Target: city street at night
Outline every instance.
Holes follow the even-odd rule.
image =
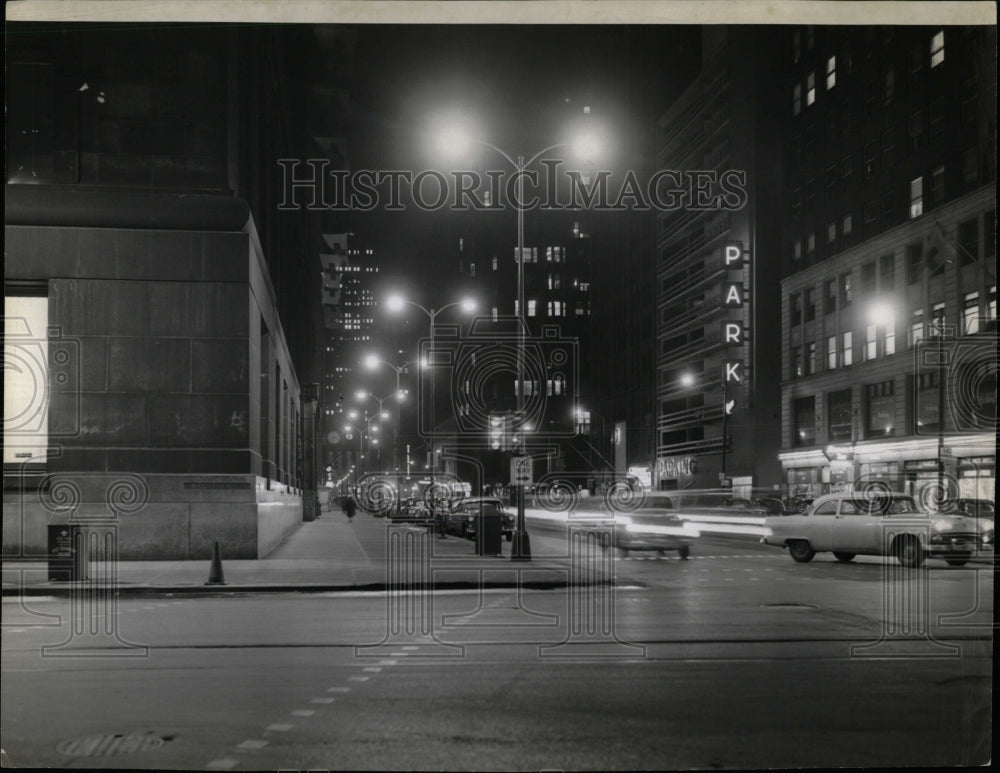
[[[793,563],[784,552],[745,539],[716,537],[699,542],[690,559],[646,556],[615,561],[616,592],[592,607],[603,620],[575,620],[571,605],[587,605],[595,589],[448,591],[432,594],[433,639],[403,635],[387,642],[386,593],[170,593],[123,599],[117,613],[120,640],[149,648],[143,656],[92,649],[85,640],[42,655],[40,648],[65,641],[65,627],[39,627],[40,615],[71,615],[66,598],[4,598],[4,749],[14,765],[212,769],[644,769],[787,766],[977,765],[988,759],[992,660],[992,567],[931,566],[925,575],[931,617],[904,633],[886,628],[885,567],[881,561]],[[534,540],[541,555],[566,555],[566,534],[550,527]],[[159,738],[115,754],[114,735]],[[602,635],[601,625],[612,616],[614,636]],[[381,524],[354,524],[372,535]],[[517,571],[508,563],[491,571]]]
[[[0,624],[0,760],[5,768],[200,770],[694,770],[979,767],[992,763],[997,483],[996,4],[970,0],[688,2],[684,0],[203,0],[193,3],[15,0],[5,5],[4,466]]]

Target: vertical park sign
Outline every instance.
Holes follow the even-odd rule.
[[[751,309],[750,276],[751,266],[751,254],[739,243],[726,244],[724,255],[724,283],[722,289],[723,306],[725,313],[722,322],[723,362],[722,372],[723,386],[723,415],[727,417],[732,415],[741,393],[742,386],[747,376],[746,351],[745,342],[748,329]]]

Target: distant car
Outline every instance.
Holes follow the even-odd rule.
[[[673,498],[650,494],[635,511],[614,513],[614,545],[620,556],[625,557],[632,551],[655,551],[662,556],[667,550],[676,551],[682,560],[689,558],[691,545],[700,535],[695,526],[684,521],[677,514]]]
[[[427,506],[422,499],[411,498],[401,502],[398,511],[391,511],[388,516],[391,521],[396,522],[418,522],[425,523],[431,521],[431,514]]]
[[[942,513],[930,514],[921,511],[912,496],[887,492],[876,495],[861,493],[835,493],[816,498],[804,514],[765,518],[766,533],[761,542],[787,549],[796,562],[808,562],[819,552],[831,552],[841,563],[850,561],[857,555],[895,556],[903,566],[919,567],[926,557],[945,559],[950,565],[962,566],[988,542],[992,544],[992,536],[980,531],[974,519],[963,515]]]
[[[769,515],[785,515],[790,514],[786,508],[784,503],[781,499],[769,497],[755,498],[750,504],[749,511],[753,513]]]
[[[512,541],[516,520],[516,516],[508,510],[504,500],[498,497],[471,497],[454,501],[450,509],[444,517],[445,531],[449,533],[469,539],[474,539],[477,533],[480,514],[484,505],[491,504],[500,512],[501,520],[501,532],[508,542]]]

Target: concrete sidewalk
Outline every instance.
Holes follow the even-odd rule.
[[[408,588],[563,587],[570,583],[569,559],[536,559],[529,562],[510,562],[510,543],[502,542],[503,557],[475,555],[475,542],[451,536],[441,539],[434,535],[421,542],[428,530],[415,524],[396,524],[362,513],[349,520],[339,508],[324,512],[317,520],[302,524],[266,558],[257,560],[226,560],[225,545],[219,545],[225,585],[207,585],[213,559],[177,561],[119,561],[114,568],[103,562],[91,562],[87,581],[49,582],[46,560],[4,558],[2,570],[2,595],[71,595],[75,589],[91,588],[102,583],[113,583],[121,595],[180,593],[327,591],[380,591],[390,587],[388,541],[389,530],[405,540],[407,555],[394,558],[391,586]],[[426,545],[429,556],[421,567],[413,555],[415,545]]]

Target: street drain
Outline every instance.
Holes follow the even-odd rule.
[[[145,733],[112,734],[84,736],[60,742],[56,747],[58,752],[66,756],[81,757],[91,757],[110,756],[150,751],[161,747],[165,741],[172,740],[172,736],[168,737],[161,737],[149,731]]]
[[[820,609],[817,605],[794,603],[790,602],[784,603],[773,603],[760,605],[764,608],[802,609]]]

